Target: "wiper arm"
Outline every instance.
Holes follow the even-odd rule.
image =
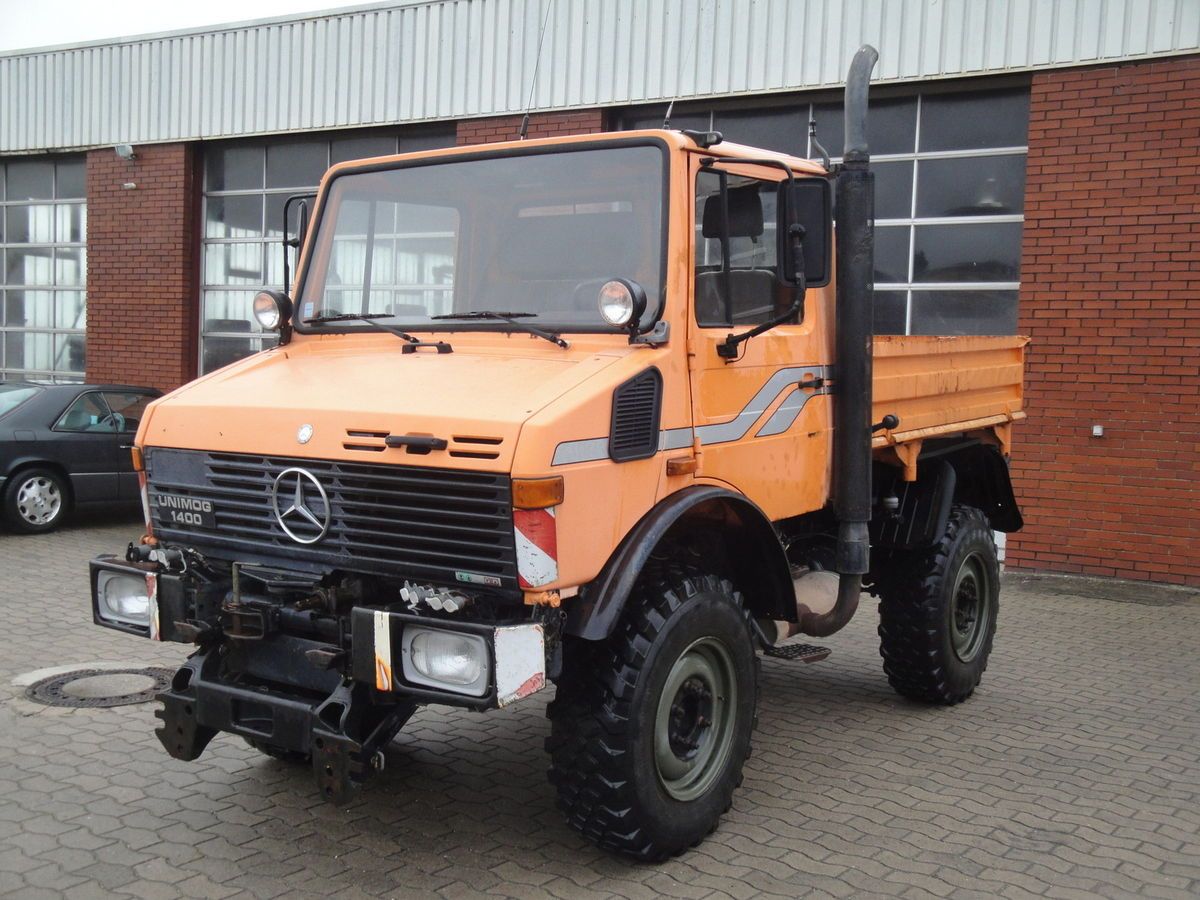
[[[376,326],[397,336],[410,343],[420,343],[419,339],[414,336],[392,326],[387,325],[377,320],[385,318],[391,318],[393,314],[383,313],[373,313],[359,314],[348,313],[326,316],[316,316],[305,319],[304,323],[309,325],[343,321],[363,321]]]
[[[519,321],[520,318],[527,318],[536,317],[537,313],[525,312],[513,312],[503,311],[478,310],[457,314],[446,314],[431,316],[432,320],[467,320],[478,319],[499,320],[507,322],[528,333],[549,341],[564,349],[569,348],[570,344],[559,335]]]

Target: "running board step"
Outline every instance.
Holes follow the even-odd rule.
[[[764,649],[764,655],[784,660],[811,663],[823,660],[831,654],[831,648],[808,644],[794,644],[780,647],[768,647]]]

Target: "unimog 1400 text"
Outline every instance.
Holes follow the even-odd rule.
[[[280,344],[182,387],[150,406],[133,448],[146,508],[146,535],[125,554],[91,562],[92,605],[96,624],[196,647],[161,696],[159,736],[169,755],[192,761],[220,731],[240,736],[264,753],[310,764],[320,792],[340,803],[382,763],[382,752],[417,707],[429,704],[493,711],[551,687],[549,774],[569,823],[604,847],[652,860],[678,852],[712,832],[740,782],[756,717],[760,654],[802,663],[829,652],[800,640],[831,635],[849,622],[864,589],[879,597],[883,671],[901,695],[942,705],[963,701],[981,680],[996,629],[999,567],[992,533],[1022,526],[1006,466],[1011,426],[1021,413],[1023,337],[872,336],[873,187],[866,142],[866,97],[875,51],[861,48],[847,77],[845,156],[835,167],[722,141],[720,134],[649,129],[457,148],[337,164],[324,177],[309,219],[306,198],[289,204],[298,256],[294,289],[259,293],[253,314]]]

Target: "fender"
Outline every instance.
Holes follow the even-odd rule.
[[[1024,524],[1012,484],[1008,463],[997,447],[979,444],[948,455],[947,460],[954,468],[957,474],[956,501],[976,507],[984,512],[994,530],[1009,533],[1019,531]]]
[[[1023,521],[1015,496],[1007,464],[999,451],[991,446],[976,444],[922,454],[919,479],[915,482],[904,482],[898,469],[877,465],[875,479],[882,492],[890,492],[898,501],[898,506],[891,515],[874,516],[870,524],[871,546],[895,550],[923,549],[932,546],[945,531],[954,503],[976,507],[984,512],[994,530],[1004,532],[1020,531]]]
[[[789,563],[772,523],[758,506],[743,495],[715,486],[694,486],[680,490],[661,501],[628,532],[594,581],[584,586],[568,613],[565,632],[588,640],[603,640],[612,634],[643,567],[661,541],[673,531],[701,522],[716,525],[722,532],[736,570],[735,577],[749,607],[757,616],[794,622],[797,616]]]

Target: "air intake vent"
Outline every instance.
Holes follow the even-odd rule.
[[[655,454],[658,449],[662,386],[662,376],[657,368],[651,367],[622,384],[614,390],[609,452],[611,458],[617,462],[646,458]]]
[[[471,436],[457,436],[452,436],[451,447],[448,454],[452,457],[482,459],[495,459],[499,457],[499,452],[496,448],[503,443],[503,438],[497,437]]]
[[[384,431],[361,429],[347,429],[346,433],[348,438],[343,444],[344,449],[352,451],[373,452],[383,452],[386,448],[384,441],[389,435],[389,431]]]

